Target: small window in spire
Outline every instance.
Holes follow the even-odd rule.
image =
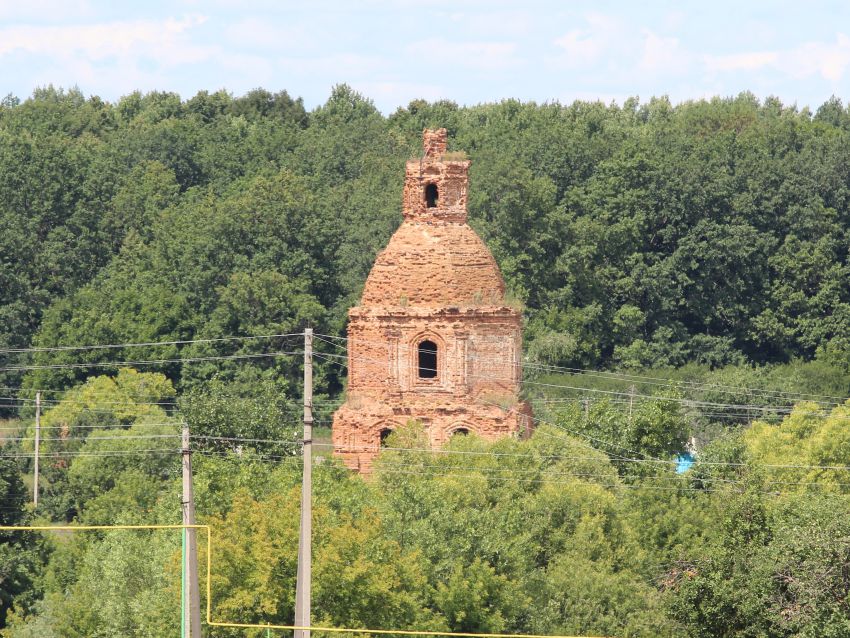
[[[438,189],[436,184],[431,183],[427,185],[425,190],[426,208],[433,208],[437,206],[438,198]]]

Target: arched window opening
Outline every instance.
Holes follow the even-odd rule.
[[[464,436],[469,435],[470,431],[466,428],[462,427],[454,430],[451,434],[452,437],[457,436]]]
[[[433,208],[437,206],[438,198],[438,190],[437,185],[432,183],[427,185],[425,190],[425,194],[426,204],[427,208]]]
[[[386,447],[388,437],[392,434],[393,430],[389,428],[386,428],[381,430],[379,435],[380,439],[380,447]]]
[[[418,378],[429,379],[437,377],[437,345],[433,342],[429,340],[425,340],[419,343],[418,350]]]

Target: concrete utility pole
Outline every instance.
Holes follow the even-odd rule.
[[[39,458],[40,436],[40,424],[41,392],[37,392],[35,402],[36,413],[35,418],[35,431],[34,454],[34,467],[33,490],[33,503],[34,507],[38,507],[39,485]]]
[[[312,426],[313,422],[312,409],[312,352],[313,332],[311,328],[306,328],[304,335],[304,396],[303,471],[300,527],[297,572],[295,616],[295,625],[301,627],[310,627],[311,589],[311,553],[312,483]],[[310,638],[310,630],[295,630],[293,638]]]
[[[186,538],[184,557],[184,574],[188,574],[183,583],[185,599],[190,603],[184,607],[184,616],[183,621],[189,628],[189,637],[194,638],[201,638],[200,597],[198,578],[197,545],[196,530],[184,528],[183,532]],[[182,429],[182,520],[184,525],[195,525],[195,516],[193,493],[191,457],[189,429],[188,425],[184,421]]]

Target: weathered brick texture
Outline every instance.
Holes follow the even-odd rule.
[[[442,445],[456,432],[471,432],[488,439],[527,434],[531,428],[530,407],[519,400],[521,342],[521,314],[505,304],[503,279],[488,248],[466,223],[466,209],[469,161],[445,161],[446,129],[423,132],[424,157],[407,163],[403,200],[403,223],[379,255],[366,282],[360,306],[349,310],[348,345],[349,381],[346,403],[334,414],[333,433],[334,452],[352,469],[368,473],[384,434],[413,419],[425,425],[432,446]],[[437,357],[428,356],[435,348]]]

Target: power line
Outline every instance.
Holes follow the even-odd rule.
[[[811,397],[834,399],[843,402],[845,398],[836,396],[774,390],[719,384],[709,384],[682,380],[675,382],[658,377],[540,364],[518,361],[519,365],[527,368],[560,371],[587,376],[632,382],[636,380],[646,384],[673,387],[684,385],[697,389],[713,388],[725,392],[743,392],[787,400],[799,400]],[[266,335],[221,337],[217,338],[180,340],[153,342],[132,342],[112,344],[98,344],[74,346],[57,346],[53,347],[0,349],[0,352],[14,353],[35,352],[77,351],[134,347],[143,347],[267,339],[297,337],[302,333],[283,333]],[[250,358],[276,355],[231,355],[218,357],[202,357],[112,362],[44,365],[38,366],[13,366],[0,368],[0,371],[19,371],[39,369],[53,369],[124,365],[142,365],[178,362],[190,362],[229,359]],[[328,340],[347,341],[347,337],[340,337],[332,335],[316,335],[316,338],[335,347],[341,348],[345,346]],[[573,388],[588,391],[602,391],[589,388]],[[387,348],[386,342],[370,342],[382,345]]]
[[[74,388],[61,390],[44,388],[23,388],[19,387],[1,386],[0,391],[23,392],[36,392],[58,394],[65,394],[80,389],[81,385]],[[113,396],[117,391],[113,390],[93,391],[89,388],[87,391],[87,396],[95,397],[102,396]],[[120,392],[120,388],[117,392]]]
[[[525,362],[522,366],[534,369],[562,372],[566,372],[570,374],[615,380],[632,383],[637,382],[648,385],[676,387],[690,386],[694,389],[708,389],[717,390],[726,394],[743,392],[769,398],[777,398],[799,400],[809,397],[821,399],[835,399],[828,403],[844,402],[848,398],[838,396],[765,389],[742,386],[736,386],[683,380],[675,381],[658,377],[595,370],[579,368],[570,368]]]
[[[482,451],[454,450],[446,448],[422,448],[378,446],[364,446],[355,446],[355,451],[391,451],[429,453],[436,455],[461,455],[480,456],[502,458],[523,458],[548,461],[574,460],[606,462],[606,459],[592,456],[554,455],[527,453],[510,453],[490,451]],[[797,469],[850,471],[850,465],[819,465],[797,464],[763,464],[753,463],[697,460],[696,466],[727,467],[751,467],[777,469]],[[642,464],[657,464],[673,466],[679,465],[679,461],[675,460],[636,458],[619,458],[618,461]],[[333,448],[333,444],[328,443],[313,444],[319,447]],[[558,440],[563,441],[563,437],[552,436]],[[602,454],[606,453],[596,448],[592,448]],[[543,432],[539,431],[534,434]]]
[[[386,473],[434,476],[451,476],[463,478],[483,478],[491,480],[546,484],[570,484],[574,481],[552,480],[564,478],[598,478],[618,481],[609,483],[593,482],[601,487],[612,489],[637,489],[706,492],[719,492],[726,491],[707,487],[688,487],[681,485],[673,487],[653,486],[623,483],[619,481],[614,468],[611,473],[570,472],[553,474],[545,468],[524,470],[513,468],[483,467],[470,468],[468,473],[460,473],[455,471],[423,472],[424,469],[461,470],[461,466],[446,466],[434,463],[418,465],[416,471],[405,471],[411,467],[411,463],[394,464],[377,462],[376,470]],[[252,462],[298,463],[301,458],[297,455],[276,455],[264,453],[238,453],[207,450],[197,450],[201,456],[214,456]],[[154,449],[150,450],[116,450],[89,452],[53,452],[45,454],[43,458],[73,456],[124,456],[142,453],[178,453],[180,449]],[[426,452],[438,454],[475,454],[500,457],[508,456],[529,457],[534,455],[521,454],[457,451],[441,449],[403,448],[383,448],[384,450]],[[770,480],[763,485],[807,486],[823,488],[848,487],[850,483],[835,483],[824,481],[790,481]],[[850,471],[850,466],[836,466],[789,464],[765,464],[756,466],[761,468],[841,470]],[[666,475],[636,476],[639,481],[655,480],[687,482],[692,479],[688,475]],[[699,477],[699,480],[711,484],[722,483],[746,488],[746,481],[713,477]],[[280,441],[226,437],[231,441],[280,443]],[[603,461],[595,457],[536,457],[538,458],[579,459]],[[707,462],[712,466],[746,466],[742,463]],[[30,458],[30,454],[0,454],[3,458]],[[648,459],[626,459],[632,462],[654,462]],[[525,478],[521,475],[541,474],[541,478]],[[763,493],[777,494],[777,490],[757,490]]]
[[[424,473],[420,471],[390,469],[384,472],[391,474],[401,474],[434,477],[432,476],[443,476],[469,479],[480,478],[490,481],[512,481],[522,483],[562,485],[574,485],[575,481],[559,481],[543,479],[527,479],[512,477],[482,476],[477,474],[446,472],[432,472]],[[607,484],[601,483],[593,483],[599,487],[621,490],[631,489],[636,490],[711,493],[727,493],[728,489],[720,489],[708,487],[688,487],[684,485],[673,486],[614,483]],[[833,487],[837,484],[821,483],[773,483],[788,485],[828,487]],[[761,490],[750,490],[769,495],[781,495],[784,493],[777,490]],[[739,492],[750,491],[746,484],[741,483]],[[380,468],[376,466],[376,471],[381,472]],[[845,486],[850,484],[840,484]]]
[[[176,406],[177,402],[136,402],[131,400],[123,401],[106,401],[96,400],[96,404],[103,405],[136,406]],[[55,405],[64,404],[87,406],[91,401],[87,400],[85,401],[78,399],[67,398],[65,399],[41,399],[42,404],[48,403]],[[35,399],[17,396],[13,397],[6,397],[0,396],[0,400],[5,400],[18,401],[26,403],[35,403]]]
[[[42,459],[49,458],[81,457],[122,456],[127,456],[150,453],[177,454],[181,452],[181,448],[155,448],[153,449],[125,450],[82,451],[56,451],[44,452],[40,455]],[[28,459],[32,458],[32,453],[6,453],[0,452],[0,458],[24,458]]]
[[[648,385],[665,385],[675,387],[683,385],[693,386],[697,388],[725,389],[731,392],[744,391],[755,394],[778,395],[786,395],[790,397],[814,397],[835,399],[843,403],[848,398],[835,396],[794,392],[720,384],[715,384],[683,380],[677,381],[644,375],[637,375],[619,372],[613,372],[530,363],[532,362],[519,362],[524,367],[535,369],[545,369],[589,376],[632,382],[636,380],[646,380]],[[322,335],[324,337],[347,341],[347,338]],[[386,348],[386,342],[380,342],[365,340],[362,342],[382,344]],[[345,347],[338,344],[330,344],[340,348]],[[661,383],[649,383],[649,381],[656,381]]]
[[[100,408],[80,407],[78,413],[79,416],[88,415],[111,415],[115,416],[118,411],[119,413],[120,408]],[[9,402],[0,402],[0,407],[21,408],[30,407],[30,404],[24,404]],[[142,418],[145,416],[162,416],[167,419],[170,412],[174,412],[174,410],[168,410],[162,415],[154,413],[146,414],[142,413],[133,418]],[[134,407],[133,404],[118,404],[127,407]],[[49,409],[59,407],[56,405],[52,405]]]
[[[576,432],[575,435],[609,446],[617,447],[630,453],[631,454],[638,454],[642,456],[647,456],[619,444],[611,442],[583,433]],[[500,408],[504,411],[504,408],[498,404],[493,402],[489,402],[479,398],[480,403],[488,404]],[[324,358],[333,362],[332,360],[327,358],[329,355],[315,353],[315,356],[319,358]],[[545,422],[537,418],[533,417],[531,418],[534,420]],[[555,424],[549,424],[555,427],[561,428]],[[341,365],[339,361],[334,363]]]
[[[20,353],[43,352],[76,351],[86,351],[104,349],[116,349],[134,347],[151,347],[169,345],[181,345],[203,343],[210,343],[253,340],[293,337],[301,337],[303,333],[287,333],[285,334],[276,334],[249,336],[235,336],[181,340],[150,342],[133,342],[109,344],[99,344],[68,346],[37,347],[23,348],[12,348],[0,349],[0,353]]]
[[[605,473],[585,472],[581,471],[551,472],[549,468],[536,467],[527,469],[503,467],[465,467],[457,465],[438,463],[417,463],[408,461],[404,463],[390,463],[386,461],[378,461],[376,467],[385,468],[424,469],[435,468],[443,470],[462,470],[480,473],[493,476],[514,475],[520,476],[539,475],[545,478],[557,478],[570,477],[618,479],[616,469],[610,466],[611,472]],[[647,475],[638,477],[642,480],[687,481],[681,475],[671,474],[663,474],[661,475]],[[740,481],[732,479],[715,479],[721,482],[738,484]]]
[[[774,407],[751,404],[728,404],[665,396],[640,394],[631,392],[624,392],[558,384],[536,382],[528,380],[521,382],[525,385],[535,385],[554,388],[592,392],[621,397],[648,399],[654,401],[669,401],[678,403],[686,407],[711,407],[721,409],[727,408],[742,409],[765,412],[776,411]],[[474,373],[469,376],[477,379],[501,382],[513,380],[508,378],[495,377],[491,375],[476,375]],[[326,360],[337,359],[347,360],[349,357],[327,353],[316,354]],[[367,357],[356,357],[357,360],[383,364],[385,361]],[[806,411],[813,414],[823,415],[823,411]],[[432,372],[440,372],[436,369],[425,368],[420,369]],[[348,364],[341,362],[335,362],[339,365],[344,366]],[[846,417],[838,414],[838,418],[850,418],[850,416]],[[794,408],[788,408],[793,411],[800,409]],[[834,407],[841,407],[839,404]]]
[[[266,453],[260,453],[244,451],[240,453],[229,451],[222,451],[203,449],[193,450],[193,455],[198,455],[202,457],[210,457],[221,458],[243,462],[259,462],[281,464],[291,464],[300,468],[302,464],[302,459],[300,455],[278,455]]]
[[[136,406],[165,405],[178,406],[178,401],[156,402],[135,401],[131,397],[124,401],[104,401],[96,400],[97,404]],[[55,390],[36,388],[29,388],[23,389],[6,387],[1,390],[21,392],[25,391],[58,393],[56,394],[73,393],[84,388],[82,384],[66,390]],[[84,404],[85,402],[79,399],[64,398],[60,399],[42,399],[42,402]],[[216,395],[219,399],[223,398],[233,402],[242,401],[255,401],[255,397],[249,397],[226,395]],[[113,396],[117,393],[112,391],[93,393],[87,391],[85,396],[95,398],[101,396]],[[316,400],[314,404],[325,405],[338,405],[342,402],[338,400],[327,399],[325,400]],[[35,400],[27,397],[0,397],[0,399],[8,399],[32,402]],[[300,404],[292,398],[285,401],[301,408]],[[302,354],[300,351],[292,354]]]
[[[489,451],[470,451],[439,448],[388,447],[363,445],[357,447],[357,451],[381,451],[426,453],[438,456],[450,456],[454,455],[505,458],[522,458],[539,461],[581,460],[588,461],[607,462],[606,459],[590,456],[562,455],[543,455],[531,453],[512,453]],[[784,464],[769,464],[716,461],[697,461],[697,466],[772,469],[787,469],[850,471],[850,465]],[[201,435],[193,435],[192,439],[212,440],[239,443],[260,443],[274,445],[284,444],[297,445],[302,441],[291,439],[262,439],[242,437],[225,437]],[[164,435],[46,438],[42,440],[55,441],[80,440],[120,440],[166,438],[176,438],[179,434],[166,434]],[[653,464],[667,466],[675,466],[679,461],[650,458],[638,458],[620,457],[615,460],[626,463]],[[333,444],[315,443],[317,447],[333,448]],[[571,434],[569,430],[544,421],[547,424]],[[28,440],[32,437],[10,438],[5,440]],[[289,458],[294,455],[286,455],[278,458]],[[547,434],[539,430],[538,434]],[[562,437],[553,437],[562,441]],[[592,446],[590,449],[599,450]]]
[[[569,398],[551,399],[547,400],[534,397],[528,399],[536,406],[565,406],[576,405],[587,398],[587,394],[582,397],[575,396]],[[753,418],[752,412],[726,410],[713,412],[699,409],[699,416],[714,417],[722,419],[730,419]],[[789,407],[778,407],[766,408],[762,410],[761,418],[768,418],[772,415],[777,417],[786,416],[801,408]],[[634,396],[635,401],[623,398],[604,398],[605,402],[612,405],[625,406],[639,402],[651,402],[657,400],[652,397],[644,397]],[[828,410],[819,410],[813,411],[809,410],[804,413],[822,416],[829,414]]]
[[[298,351],[278,351],[280,352],[249,354],[182,358],[120,361],[89,363],[63,364],[31,365],[22,366],[2,367],[0,371],[23,371],[49,369],[73,369],[95,367],[113,367],[147,365],[157,365],[165,363],[187,363],[222,360],[234,360],[263,358],[303,354]]]
[[[822,399],[835,399],[831,403],[847,401],[847,397],[766,389],[699,382],[683,380],[677,381],[644,375],[557,366],[538,364],[519,360],[517,364],[525,368],[559,371],[586,376],[603,378],[628,382],[640,381],[650,385],[656,385],[673,387],[690,386],[694,389],[715,389],[725,393],[737,393],[742,391],[752,394],[789,400],[803,400],[808,397],[814,397]],[[346,348],[344,345],[327,341],[328,338],[347,342],[349,338],[330,335],[315,335],[321,340],[340,349]],[[357,339],[361,343],[368,343],[381,346],[388,349],[387,342]],[[503,359],[483,357],[473,355],[468,358],[492,361],[504,361]]]
[[[479,474],[445,472],[441,473],[437,472],[424,473],[420,471],[400,470],[389,469],[385,473],[424,476],[446,476],[469,479],[478,478],[484,478],[489,481],[510,481],[535,484],[570,485],[574,485],[575,481],[558,481],[542,479],[527,479],[511,477],[483,477]],[[679,486],[671,487],[663,486],[630,485],[621,483],[615,484],[601,484],[597,483],[598,487],[609,488],[669,491],[716,492],[727,491],[709,488],[698,488]],[[377,466],[375,471],[381,471]]]
[[[613,467],[611,472],[603,474],[588,472],[571,472],[551,473],[545,468],[533,468],[525,470],[513,468],[483,467],[466,468],[459,466],[445,466],[441,464],[419,464],[415,468],[433,468],[453,470],[467,470],[482,473],[491,476],[541,474],[543,479],[569,477],[590,478],[619,479]],[[784,485],[834,487],[850,487],[850,483],[815,482],[809,481],[785,481],[773,480],[765,483],[765,485]],[[666,481],[688,482],[692,478],[679,474],[664,474],[662,475],[643,475],[635,477],[641,481],[653,480]],[[738,479],[730,479],[715,477],[700,477],[699,480],[712,483],[722,483],[742,486],[747,485],[745,481]],[[379,463],[376,467],[405,468],[411,468],[412,463],[394,464]],[[617,482],[615,486],[631,484]]]
[[[101,441],[124,440],[162,439],[165,438],[179,438],[180,434],[151,434],[147,435],[108,436],[93,436],[77,437],[73,436],[63,437],[46,438],[42,437],[40,441],[56,441],[60,442],[73,441]],[[27,441],[32,439],[32,437],[6,437],[3,441]]]
[[[638,380],[649,384],[672,387],[689,386],[695,389],[713,388],[726,392],[745,392],[791,401],[814,397],[834,399],[844,402],[844,397],[769,390],[765,389],[681,381],[675,382],[645,375],[639,375],[529,363],[518,361],[509,363],[528,368],[564,371],[589,376],[626,381]],[[233,359],[245,359],[301,353],[295,352],[252,354],[128,361],[45,365],[15,366],[0,368],[0,371],[19,371],[43,369],[59,369],[132,365],[150,365]],[[77,346],[60,346],[48,348],[6,349],[2,352],[68,351],[183,344],[298,337],[300,333],[280,334],[155,342],[104,344]],[[548,387],[555,387],[590,392],[619,394],[613,391],[551,383]],[[749,404],[725,404],[714,402],[698,402],[703,405],[757,409],[764,409],[764,406]],[[330,335],[316,335],[316,338],[337,348],[345,348],[340,344],[328,340],[347,341],[347,338]],[[656,398],[650,395],[627,393],[633,396]],[[387,343],[367,341],[387,348]],[[526,384],[543,385],[529,380]],[[670,400],[684,400],[674,397],[666,397]],[[472,356],[473,359],[488,359]],[[497,361],[504,361],[500,359],[491,359]]]
[[[575,431],[558,424],[547,421],[538,417],[532,416],[532,420],[549,425],[557,429],[564,431],[573,436],[581,437],[605,446],[618,448],[645,458],[641,459],[659,462],[666,462],[661,459],[654,458],[654,457],[637,452],[619,444],[590,435],[583,432]],[[830,466],[820,466],[820,469],[850,469],[849,467]],[[322,358],[331,357],[335,355],[329,355],[316,353],[315,356]],[[502,408],[499,404],[482,400],[481,402]],[[613,455],[617,461],[626,460],[622,457],[618,458]],[[341,366],[341,362],[327,359]],[[591,445],[590,448],[599,449]],[[656,397],[647,397],[654,399]]]
[[[537,421],[545,423],[574,435],[584,437],[603,445],[618,447],[628,452],[635,453],[627,448],[618,444],[593,437],[580,432],[574,432],[562,426],[548,422],[542,419],[531,417]],[[222,357],[211,357],[197,358],[199,360],[242,358],[250,358],[262,356],[275,356],[283,354],[302,354],[299,352],[289,353],[265,353],[253,355],[233,355]],[[763,406],[750,406],[731,404],[723,404],[707,402],[691,402],[721,408],[725,407],[740,408],[756,408],[763,409]],[[683,401],[680,399],[648,395],[637,395],[641,398],[653,400],[666,400]],[[544,384],[550,387],[558,387],[568,389],[575,389],[587,391],[597,391],[590,388],[577,388],[572,386],[553,384]],[[338,355],[316,353],[316,356],[326,358],[345,358]],[[618,393],[610,391],[604,391],[616,395],[632,397],[632,393]],[[121,363],[133,363],[131,362],[114,362],[112,363],[103,363],[98,365],[117,365]],[[478,378],[489,379],[499,380],[495,377],[490,377],[481,376]],[[126,424],[120,424],[120,427],[133,427]],[[175,361],[190,361],[193,359],[180,359]],[[64,367],[75,364],[65,364],[59,367]],[[88,426],[94,428],[98,428],[103,426]],[[333,361],[339,365],[344,365],[340,362]],[[650,460],[661,461],[659,458]],[[338,344],[331,344],[341,348]],[[78,364],[84,366],[90,364]],[[341,340],[343,338],[333,337]],[[272,441],[278,444],[279,441]],[[835,469],[845,469],[836,467]],[[595,449],[593,446],[587,446]],[[165,360],[157,360],[160,362]],[[492,403],[498,407],[502,407]]]
[[[191,439],[208,440],[245,443],[287,444],[292,444],[301,445],[303,442],[299,439],[262,439],[252,438],[230,437],[217,436],[197,435],[191,435]]]
[[[175,420],[168,422],[159,422],[151,423],[147,422],[126,424],[124,423],[117,423],[94,425],[77,425],[41,426],[40,430],[66,430],[71,431],[81,429],[118,429],[122,428],[127,429],[145,427],[154,427],[171,426],[180,425]],[[29,427],[23,424],[18,427],[0,427],[0,431],[17,431]]]

